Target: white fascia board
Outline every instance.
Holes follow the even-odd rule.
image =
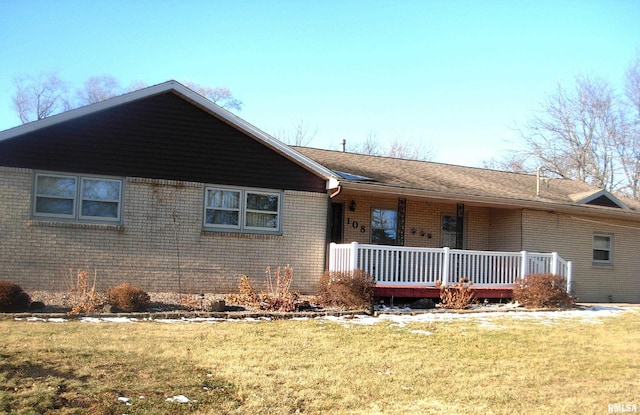
[[[298,152],[237,116],[221,107],[204,97],[174,80],[166,82],[112,98],[101,102],[85,106],[16,127],[0,132],[0,141],[8,139],[45,128],[87,115],[145,98],[171,91],[176,92],[194,104],[257,139],[313,173],[327,180],[326,189],[338,188],[339,182],[338,176],[329,169]]]
[[[604,196],[610,200],[620,208],[624,209],[628,209],[628,207],[611,193],[605,189],[601,189],[601,190],[594,193],[577,201],[577,203],[583,204],[587,204],[592,201],[602,196]]]

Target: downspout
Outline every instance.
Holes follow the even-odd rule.
[[[342,186],[340,185],[338,185],[336,190],[328,196],[332,199],[340,194],[342,190]]]

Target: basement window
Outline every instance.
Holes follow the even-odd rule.
[[[613,260],[612,256],[613,248],[613,235],[609,234],[593,234],[593,261],[594,265],[611,265]]]
[[[51,219],[74,222],[103,223],[120,223],[122,219],[122,195],[123,183],[122,179],[91,176],[85,176],[45,173],[36,173],[34,183],[33,207],[32,214],[34,218]]]

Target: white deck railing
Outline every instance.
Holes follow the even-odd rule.
[[[516,280],[530,274],[547,273],[558,274],[567,280],[567,290],[570,291],[572,263],[563,259],[556,253],[506,252],[460,250],[445,248],[429,248],[407,247],[361,244],[355,242],[350,244],[330,244],[329,272],[344,272],[360,269],[370,274],[379,285],[404,287],[419,286],[435,286],[438,279],[445,285],[457,282],[466,277],[476,286],[501,287],[514,285]]]

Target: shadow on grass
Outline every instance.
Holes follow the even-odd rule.
[[[139,369],[135,364],[129,365],[120,362],[110,366],[110,370],[97,376],[78,374],[79,370],[86,372],[86,367],[62,369],[54,362],[35,362],[27,359],[18,352],[12,353],[0,353],[0,413],[61,414],[89,414],[142,413],[169,414],[208,410],[223,414],[230,408],[242,407],[242,401],[238,398],[234,384],[210,375],[201,379],[193,374],[188,384],[176,385],[172,384],[170,374],[161,374],[151,383],[136,382],[135,378]],[[168,401],[167,398],[174,396],[174,388],[189,397],[190,402],[183,404]],[[120,400],[119,397],[129,397],[127,401]]]

